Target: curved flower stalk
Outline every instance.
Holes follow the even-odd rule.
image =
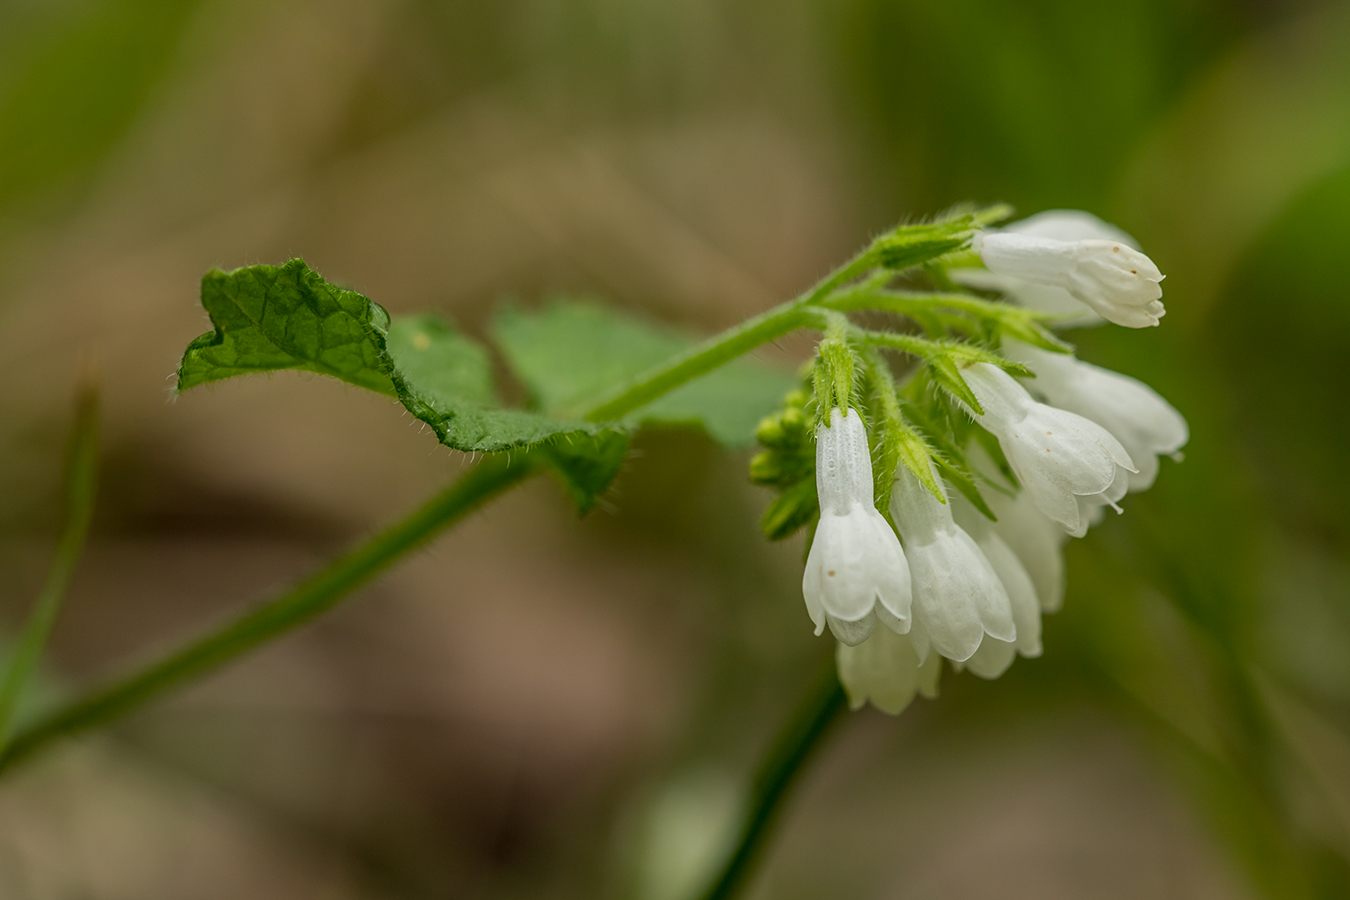
[[[913,635],[902,635],[885,628],[876,630],[862,643],[852,647],[841,642],[836,648],[836,659],[839,678],[849,698],[850,708],[857,710],[868,702],[884,712],[895,715],[904,710],[918,693],[931,699],[937,696],[942,657],[931,653],[922,662],[914,646]]]
[[[877,620],[900,634],[910,629],[911,599],[910,568],[894,530],[874,506],[872,466],[866,431],[858,412],[850,408],[846,415],[836,408],[831,410],[829,424],[818,426],[816,478],[821,517],[808,555],[803,580],[803,594],[818,635],[827,626],[843,644],[858,645],[871,635]]]
[[[1036,402],[1012,376],[990,363],[976,363],[962,370],[963,376],[984,410],[983,416],[974,414],[977,422],[996,436],[1013,470],[1039,510],[1075,537],[1085,534],[1097,504],[1115,505],[1123,495],[1128,482],[1117,473],[1136,471],[1130,457],[1117,439],[1102,427],[1081,416]]]
[[[994,525],[960,495],[951,497],[954,519],[973,539],[1001,582],[1008,596],[1016,631],[1016,638],[1010,642],[987,637],[964,665],[978,676],[989,679],[997,678],[1010,666],[1017,654],[1031,659],[1042,654],[1040,616],[1043,605],[1032,580],[1021,560],[995,530]]]
[[[953,280],[973,288],[1002,291],[1023,305],[1050,312],[1078,315],[1064,325],[1087,325],[1103,319],[1132,328],[1156,326],[1165,313],[1160,284],[1164,276],[1128,234],[1082,211],[1059,210],[1042,213],[1000,230],[977,233],[972,246],[987,268],[953,270]]]
[[[1006,341],[1005,354],[1027,365],[1038,377],[1027,386],[1052,405],[1078,414],[1102,426],[1120,441],[1138,470],[1128,476],[1128,489],[1133,493],[1152,487],[1158,473],[1160,455],[1175,456],[1189,440],[1189,430],[1185,418],[1152,388],[1138,380],[1079,360],[1067,354],[1050,353],[1017,341]]]
[[[940,480],[936,482],[944,496],[941,501],[904,466],[898,469],[891,505],[892,515],[905,539],[912,577],[916,624],[912,639],[920,660],[926,660],[929,646],[943,656],[958,662],[968,660],[976,653],[986,635],[1000,641],[1013,642],[1017,633],[1009,597],[995,570],[969,534],[955,523]]]

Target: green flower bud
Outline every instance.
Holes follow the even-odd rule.
[[[761,519],[760,528],[769,540],[780,540],[788,537],[813,520],[819,511],[815,479],[813,475],[803,479],[790,487],[777,497],[769,506]]]

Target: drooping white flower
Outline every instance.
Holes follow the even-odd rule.
[[[1154,390],[1141,381],[1079,360],[1070,355],[1048,352],[1017,341],[1005,343],[1005,351],[1009,357],[1027,365],[1038,376],[1027,386],[1052,405],[1078,414],[1106,428],[1125,448],[1139,472],[1128,475],[1129,491],[1146,491],[1153,483],[1159,471],[1158,455],[1174,455],[1188,442],[1189,432],[1185,418]]]
[[[986,501],[999,520],[993,525],[997,533],[1017,556],[1033,582],[1043,612],[1055,612],[1062,607],[1065,585],[1063,546],[1069,537],[1065,531],[1037,508],[1029,493],[1024,488],[1011,497],[991,491],[985,494]]]
[[[1064,241],[1101,240],[1118,242],[1138,251],[1139,246],[1133,237],[1123,230],[1083,210],[1058,209],[1042,211],[1010,224],[1001,230],[1012,233]]]
[[[1090,517],[1080,506],[1079,497],[1091,498],[1086,506],[1101,502],[1114,505],[1124,494],[1125,481],[1117,479],[1119,469],[1135,471],[1131,458],[1116,438],[1099,425],[1079,415],[1035,401],[1017,381],[994,364],[977,363],[963,369],[962,374],[984,410],[982,417],[971,413],[981,425],[996,436],[1013,471],[1040,511],[1076,537],[1086,533]]]
[[[1065,569],[1062,549],[1069,537],[1063,529],[1038,509],[1025,488],[1010,494],[994,489],[982,491],[982,496],[997,518],[993,528],[1021,561],[1032,581],[1043,613],[1057,612],[1062,606],[1065,588]],[[973,470],[995,484],[1007,483],[994,462],[979,444],[972,442],[966,449],[966,457]]]
[[[1016,653],[1028,658],[1040,657],[1042,651],[1040,617],[1042,605],[1032,580],[1020,559],[996,531],[993,523],[960,495],[951,495],[954,519],[973,539],[997,575],[1008,595],[1016,631],[1016,640],[1008,642],[986,637],[977,650],[963,665],[981,677],[992,679],[1002,674],[1011,664]]]
[[[1064,327],[1083,327],[1101,324],[1105,320],[1061,286],[1030,281],[1012,275],[998,274],[983,268],[953,269],[949,274],[958,284],[981,290],[999,291],[1012,301],[1026,307],[1063,316],[1060,324]],[[1080,210],[1047,210],[1006,226],[1004,232],[1064,241],[1101,240],[1117,242],[1138,251],[1140,246],[1129,234],[1091,214]]]
[[[838,643],[836,655],[839,678],[849,698],[851,708],[858,709],[869,701],[880,710],[895,716],[907,707],[918,692],[929,698],[936,698],[942,658],[934,653],[921,662],[911,635],[902,635],[885,628],[874,629],[867,641],[855,646]]]
[[[816,477],[821,517],[810,548],[803,578],[803,596],[818,635],[827,624],[834,635],[844,644],[858,645],[872,633],[877,619],[899,634],[909,631],[912,593],[909,565],[895,532],[874,505],[872,467],[865,426],[855,410],[832,409],[828,428],[823,423],[817,430],[817,460]]]
[[[996,274],[987,269],[954,269],[949,273],[955,283],[980,290],[996,290],[1016,304],[1064,317],[1059,323],[1065,328],[1080,328],[1101,324],[1105,320],[1059,285],[1048,285],[1005,274]],[[999,230],[1032,237],[1048,237],[1053,240],[1110,240],[1137,251],[1140,245],[1127,232],[1080,209],[1048,209]]]
[[[1129,327],[1155,326],[1166,311],[1160,300],[1163,275],[1149,257],[1139,251],[1123,232],[1084,213],[1073,211],[1052,211],[1000,231],[977,232],[972,246],[994,279],[1009,278],[1016,280],[1007,285],[963,270],[957,279],[973,287],[1019,290],[1018,282],[1061,290],[1107,320]],[[1062,307],[1062,297],[1042,292],[1027,297],[1034,306]]]
[[[1004,297],[1021,306],[1062,317],[1053,324],[1063,328],[1080,328],[1103,324],[1105,320],[1062,287],[1037,283],[1007,275],[998,274],[986,268],[971,268],[951,269],[948,274],[954,282],[964,287],[985,291],[996,291],[1002,293]]]
[[[970,659],[986,634],[1002,641],[1015,641],[1016,629],[1007,593],[991,565],[972,538],[954,522],[950,504],[939,501],[903,464],[898,470],[891,505],[892,515],[904,538],[911,571],[916,622],[924,626],[911,634],[919,659],[926,659],[929,645],[944,657],[958,661]]]

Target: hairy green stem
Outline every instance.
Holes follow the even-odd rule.
[[[926,292],[867,288],[837,292],[821,305],[840,311],[852,311],[869,309],[888,311],[908,315],[944,308],[965,311],[982,317],[1001,318],[1010,315],[1030,315],[1048,320],[1054,319],[1053,315],[1034,312],[1005,303],[986,300],[971,294],[944,292]]]
[[[673,359],[643,373],[621,386],[586,412],[585,418],[591,421],[606,421],[616,419],[653,401],[671,390],[732,360],[762,345],[815,322],[819,315],[797,300],[774,308],[691,348]]]
[[[20,731],[0,755],[0,770],[6,769],[54,739],[100,725],[146,703],[177,684],[215,668],[270,639],[291,630],[333,606],[342,597],[369,580],[394,561],[534,471],[536,463],[524,453],[511,458],[501,455],[485,458],[459,480],[429,500],[409,516],[343,556],[307,580],[218,629],[171,652],[151,664],[101,688]]]
[[[727,900],[735,895],[745,884],[770,832],[789,790],[812,755],[829,731],[830,727],[847,707],[847,698],[831,663],[827,677],[816,685],[779,737],[767,756],[754,785],[749,813],[736,846],[718,878],[703,896],[703,900]]]
[[[485,502],[539,469],[534,459],[528,454],[488,456],[461,478],[404,519],[353,550],[293,588],[199,638],[57,710],[19,732],[12,743],[0,751],[0,772],[55,739],[103,724],[142,705],[176,685],[221,666],[270,639],[298,627],[329,608],[385,568]],[[816,304],[837,288],[875,265],[870,246],[797,298],[719,334],[625,384],[581,414],[592,422],[618,419],[683,384],[755,348],[805,326],[822,326],[823,309]]]
[[[146,703],[176,685],[214,669],[317,616],[391,564],[496,495],[539,469],[529,454],[501,454],[484,458],[460,479],[405,518],[294,587],[199,638],[57,710],[20,731],[0,753],[0,773],[56,738],[106,723]],[[588,417],[594,420],[620,417],[670,390],[762,344],[814,321],[818,314],[794,300],[703,343],[589,412]]]
[[[873,249],[869,246],[799,296],[712,337],[670,360],[643,373],[623,384],[586,411],[584,417],[592,421],[602,421],[618,418],[643,406],[673,389],[730,361],[764,344],[804,327],[824,327],[823,301],[841,285],[861,275],[876,265]]]

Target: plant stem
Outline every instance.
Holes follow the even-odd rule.
[[[670,360],[639,375],[620,386],[589,409],[583,416],[590,421],[601,421],[617,419],[641,407],[685,383],[747,352],[800,328],[810,326],[823,327],[824,300],[840,285],[864,273],[876,265],[871,245],[797,297],[710,338]]]
[[[386,567],[483,503],[539,469],[534,460],[527,454],[487,456],[459,480],[404,519],[353,550],[298,585],[236,619],[52,713],[19,732],[12,743],[0,750],[0,773],[57,737],[89,729],[137,708],[177,684],[218,667],[261,644],[300,625],[329,608]],[[841,284],[872,267],[870,251],[865,249],[799,297],[719,334],[624,385],[583,413],[591,422],[618,419],[683,384],[763,344],[804,326],[819,324],[823,310],[814,305]]]
[[[845,311],[875,309],[911,315],[939,308],[962,310],[985,318],[1002,318],[1010,314],[1026,315],[1028,311],[1022,308],[987,300],[970,294],[943,292],[929,292],[879,289],[862,289],[837,292],[823,304],[834,310]],[[1054,318],[1042,314],[1042,318]]]
[[[12,743],[0,750],[0,773],[58,737],[94,728],[142,705],[179,683],[221,666],[266,641],[303,624],[330,607],[391,564],[482,504],[539,469],[528,454],[487,456],[462,477],[403,520],[354,549],[298,585],[236,619],[52,713],[19,732]],[[800,307],[801,300],[771,310],[703,343],[589,412],[592,420],[620,417],[683,383],[751,349],[814,320],[817,313]]]
[[[828,733],[832,724],[847,707],[847,698],[837,678],[832,661],[826,678],[816,685],[779,737],[764,762],[754,787],[750,812],[736,847],[717,880],[703,896],[703,900],[729,900],[743,887],[769,834],[789,790],[806,763]]]
[[[712,370],[760,346],[816,321],[818,314],[798,301],[791,301],[770,310],[699,344],[659,366],[644,372],[621,386],[586,412],[585,418],[591,421],[605,421],[617,419],[641,407],[689,381]]]
[[[87,380],[79,392],[75,425],[68,449],[65,479],[65,520],[48,578],[28,618],[0,687],[0,752],[9,740],[16,710],[65,599],[74,570],[82,553],[92,517],[97,486],[98,450],[98,393],[91,380]]]
[[[141,705],[179,683],[217,667],[251,649],[312,619],[403,555],[426,542],[441,529],[458,520],[531,473],[536,465],[527,454],[503,454],[485,458],[454,484],[437,494],[411,515],[345,555],[315,575],[237,619],[61,709],[20,732],[0,755],[0,772],[57,737],[93,728]]]

